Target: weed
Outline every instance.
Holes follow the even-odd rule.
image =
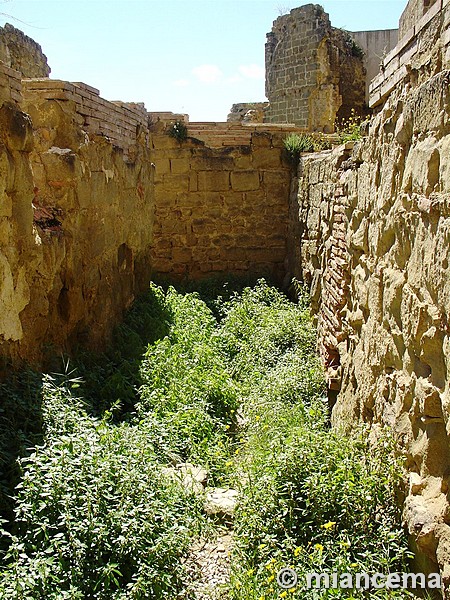
[[[11,566],[3,574],[0,589],[0,598],[58,599],[63,598],[160,598],[181,587],[182,570],[178,568],[180,557],[189,542],[188,530],[197,528],[195,501],[166,478],[155,458],[152,442],[145,430],[126,426],[110,427],[106,419],[98,420],[88,416],[80,399],[74,397],[71,389],[48,379],[44,383],[44,420],[46,424],[46,437],[43,445],[21,461],[23,476],[16,490],[15,529],[5,561]]]
[[[348,119],[335,123],[335,130],[339,138],[340,143],[344,143],[348,141],[356,141],[362,139],[362,131],[363,121],[361,117],[357,115],[354,109],[351,110],[351,115]]]
[[[284,140],[284,146],[288,154],[290,161],[295,167],[298,163],[300,156],[303,152],[314,152],[314,145],[311,136],[304,134],[300,134],[292,133],[287,136]]]
[[[306,293],[298,281],[293,284],[299,300],[294,304],[262,279],[251,287],[240,287],[239,292],[222,282],[203,286],[209,297],[152,284],[147,294],[137,302],[115,333],[115,345],[103,356],[82,355],[75,365],[67,363],[60,374],[30,377],[30,386],[2,387],[5,393],[15,390],[0,419],[5,441],[10,427],[14,432],[11,452],[2,441],[2,455],[23,456],[15,467],[14,521],[3,534],[10,544],[2,548],[0,576],[0,598],[6,600],[108,599],[136,600],[184,597],[188,575],[181,566],[192,538],[210,530],[211,524],[202,512],[202,501],[169,477],[166,467],[183,460],[208,468],[211,485],[235,485],[242,490],[236,517],[236,550],[229,593],[234,600],[279,597],[274,581],[278,567],[293,564],[300,574],[321,569],[370,571],[401,569],[407,556],[406,542],[393,498],[399,470],[389,440],[381,442],[377,453],[370,452],[364,432],[351,438],[328,429],[323,372],[315,352],[316,336],[308,311]],[[17,403],[23,429],[10,408]],[[36,419],[36,431],[26,421]]]
[[[292,133],[284,139],[284,146],[290,161],[295,166],[297,166],[302,153],[307,152],[317,152],[328,149],[332,146],[323,133],[300,134]]]
[[[182,121],[178,120],[174,123],[169,126],[168,131],[169,136],[174,138],[181,143],[186,140],[188,136],[188,132],[186,124]]]

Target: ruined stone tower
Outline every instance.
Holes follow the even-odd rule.
[[[364,53],[354,41],[348,32],[332,27],[327,13],[319,5],[309,4],[292,10],[289,14],[279,17],[273,24],[272,31],[267,34],[266,53],[266,95],[270,104],[265,116],[266,122],[292,123],[311,131],[333,132],[334,120],[348,117],[353,108],[359,115],[365,111],[365,82]]]

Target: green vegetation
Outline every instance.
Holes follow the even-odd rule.
[[[259,420],[253,424],[249,432],[242,468],[247,475],[244,496],[236,516],[238,527],[237,559],[234,571],[232,599],[278,599],[280,592],[275,580],[277,572],[284,567],[295,568],[301,586],[289,590],[289,597],[305,599],[328,598],[349,599],[348,590],[323,590],[319,597],[317,590],[302,590],[307,573],[373,573],[408,572],[407,564],[408,554],[405,536],[400,524],[400,515],[394,504],[398,467],[388,445],[381,444],[375,457],[371,453],[363,432],[349,440],[338,433],[326,431],[323,412],[317,406],[306,412],[279,404],[270,411],[262,405],[259,410]],[[406,591],[380,590],[371,592],[371,598],[409,597]],[[354,591],[350,598],[366,598],[368,592]]]
[[[183,121],[177,120],[169,127],[168,132],[169,136],[174,137],[177,141],[182,142],[186,140],[188,136],[188,132],[186,124]]]
[[[113,347],[104,356],[79,355],[75,368],[67,363],[62,373],[39,378],[35,375],[2,386],[2,395],[11,397],[0,419],[1,444],[1,459],[8,468],[1,483],[5,498],[14,489],[14,520],[11,501],[2,505],[5,543],[0,548],[0,598],[5,600],[118,599],[163,599],[188,598],[185,592],[189,575],[182,564],[193,538],[213,531],[216,522],[203,514],[202,500],[168,474],[167,467],[186,460],[209,469],[209,485],[238,488],[241,496],[235,519],[236,541],[229,598],[244,600],[286,597],[311,598],[328,597],[314,592],[282,592],[274,580],[280,566],[294,565],[300,574],[324,569],[358,571],[403,570],[406,558],[406,544],[394,498],[399,469],[388,440],[383,440],[376,454],[369,452],[364,431],[349,439],[328,429],[323,376],[315,350],[315,332],[310,319],[305,295],[298,285],[298,303],[293,303],[263,280],[236,293],[226,284],[205,285],[201,294],[154,286],[138,301],[117,330]],[[344,599],[350,596],[335,590],[328,595]],[[12,458],[17,454],[22,456],[18,466]],[[382,591],[376,597],[395,597]],[[19,406],[16,420],[12,407]]]
[[[337,134],[339,138],[339,143],[344,143],[348,141],[356,141],[362,139],[362,129],[364,121],[359,115],[358,116],[353,108],[350,117],[345,120],[335,122],[335,129]]]
[[[290,133],[284,140],[284,146],[290,161],[295,166],[297,166],[299,161],[300,155],[307,152],[317,152],[331,148],[331,144],[323,134],[319,133],[304,134]]]
[[[352,36],[350,32],[349,32],[344,29],[340,28],[341,32],[342,32],[345,45],[348,47],[352,56],[362,59],[364,58],[365,54],[364,50],[356,43]]]

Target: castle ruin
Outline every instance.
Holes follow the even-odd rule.
[[[450,598],[450,268],[448,256],[450,223],[450,0],[410,0],[401,18],[397,44],[381,60],[381,68],[369,85],[369,106],[375,111],[363,139],[302,157],[296,172],[287,159],[282,143],[287,133],[315,129],[329,131],[335,118],[364,107],[369,68],[344,31],[333,30],[325,13],[315,5],[300,8],[277,20],[267,46],[268,64],[269,122],[187,123],[188,139],[180,141],[168,135],[172,122],[185,117],[147,111],[141,103],[108,102],[90,84],[52,80],[40,47],[10,25],[0,32],[0,217],[0,372],[29,363],[38,364],[51,354],[69,352],[79,345],[101,348],[126,309],[156,272],[174,277],[198,278],[216,273],[270,274],[283,283],[295,275],[308,284],[319,331],[319,347],[326,370],[333,424],[350,428],[357,422],[366,422],[375,434],[380,427],[389,427],[396,435],[406,458],[405,516],[420,570],[442,572],[445,598]],[[369,48],[392,37],[359,32],[354,36]],[[294,48],[302,48],[297,78]]]

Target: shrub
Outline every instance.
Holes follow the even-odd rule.
[[[180,589],[183,573],[179,566],[180,557],[189,543],[189,531],[197,528],[196,502],[164,476],[156,460],[149,432],[125,425],[114,427],[108,423],[108,414],[102,421],[87,416],[82,402],[72,395],[71,389],[47,379],[44,386],[44,420],[46,424],[46,437],[43,445],[21,461],[23,474],[16,493],[16,527],[6,559],[10,566],[2,574],[0,597],[10,599],[29,598],[38,599],[83,598],[161,598]]]
[[[404,570],[409,555],[406,535],[401,525],[401,515],[396,503],[396,492],[401,476],[400,463],[395,457],[393,444],[388,437],[381,440],[374,454],[363,430],[350,437],[328,429],[328,415],[322,369],[315,353],[316,338],[306,305],[303,290],[296,284],[299,295],[298,305],[293,304],[277,291],[261,282],[253,288],[246,290],[224,305],[226,315],[221,324],[221,334],[225,351],[230,357],[235,377],[242,382],[242,412],[246,428],[242,433],[235,460],[236,484],[242,490],[235,520],[235,551],[230,597],[238,600],[279,598],[280,590],[274,581],[280,567],[294,566],[301,580],[307,572],[329,571],[374,573]],[[316,599],[315,591],[290,590],[289,597]],[[334,598],[348,599],[347,591],[329,590]],[[392,591],[382,590],[377,597],[394,597]],[[396,597],[406,597],[404,590]]]
[[[174,138],[181,143],[187,139],[188,135],[188,130],[186,124],[182,121],[178,120],[169,126],[168,132],[169,136]]]
[[[275,401],[270,403],[263,397],[251,407],[246,441],[237,468],[243,475],[242,498],[236,517],[236,546],[230,597],[236,599],[263,597],[267,600],[279,597],[279,589],[273,583],[277,572],[288,565],[296,570],[300,582],[305,581],[306,574],[314,572],[365,573],[408,571],[407,564],[409,556],[407,538],[401,524],[401,514],[396,503],[396,492],[400,479],[400,466],[394,455],[391,443],[387,437],[380,441],[376,453],[369,446],[365,432],[361,431],[349,438],[337,431],[329,431],[326,426],[326,408],[319,398],[308,405],[303,402],[289,402],[274,394]],[[289,597],[311,600],[317,598],[315,590],[290,589]],[[407,591],[380,590],[372,595],[379,598],[409,597]],[[347,600],[349,590],[322,590],[321,596]],[[365,593],[353,590],[351,598],[363,598]]]
[[[227,369],[227,365],[222,354],[216,330],[217,324],[212,312],[196,293],[181,295],[171,286],[164,297],[167,309],[172,315],[172,322],[168,335],[163,339],[148,347],[141,364],[141,378],[143,383],[140,389],[140,400],[137,407],[138,418],[143,422],[150,418],[162,422],[167,433],[164,452],[172,458],[201,462],[210,469],[212,476],[220,471],[220,465],[226,461],[227,431],[233,421],[238,399],[237,388]]]
[[[11,543],[1,554],[0,593],[1,600],[119,599],[136,600],[186,597],[188,576],[182,565],[192,539],[209,532],[212,525],[202,513],[202,501],[177,485],[167,473],[167,465],[186,460],[209,468],[211,485],[234,485],[242,490],[235,520],[236,542],[230,597],[245,600],[280,597],[273,583],[278,567],[294,564],[300,575],[316,570],[366,571],[401,570],[408,552],[394,496],[399,471],[389,440],[380,443],[377,453],[372,453],[363,433],[349,439],[328,429],[323,372],[315,352],[316,336],[308,311],[306,293],[296,281],[297,305],[263,280],[234,294],[225,284],[204,287],[212,295],[217,288],[220,296],[205,302],[197,292],[182,293],[152,285],[147,295],[134,306],[115,335],[115,345],[102,357],[82,356],[83,380],[67,364],[64,373],[30,380],[29,398],[19,407],[19,416],[26,416],[30,401],[37,423],[36,434],[28,423],[22,430],[9,408],[0,421],[0,426],[17,430],[13,446],[21,455],[19,481],[14,494],[15,522],[3,536]],[[311,600],[317,596],[294,590],[292,596]],[[28,443],[35,445],[27,452],[23,446]]]

